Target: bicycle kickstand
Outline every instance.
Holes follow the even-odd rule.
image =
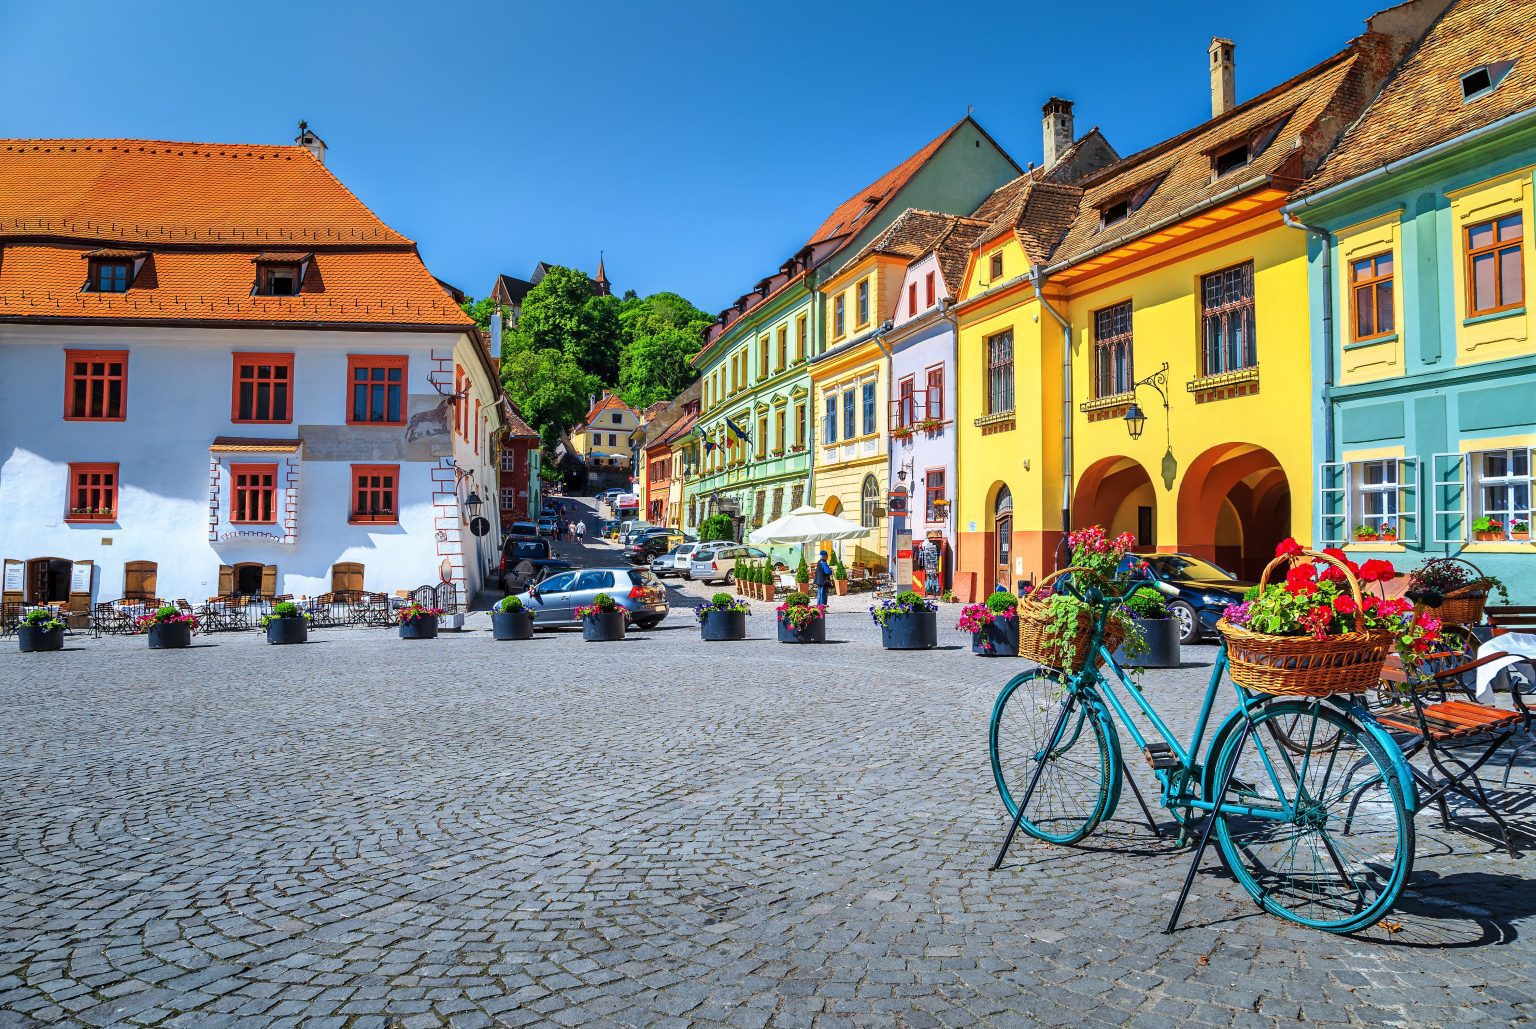
[[[1208,846],[1217,815],[1229,788],[1240,756],[1252,729],[1252,722],[1245,719],[1233,751],[1233,755],[1225,770],[1214,799],[1214,809],[1207,813],[1199,842],[1194,852],[1184,882],[1164,933],[1165,935],[1173,933],[1201,863],[1203,855]]]
[[[1045,765],[1063,730],[1065,723],[1077,701],[1076,695],[1071,695],[1063,705],[1061,713],[1037,759],[1036,764],[1026,789],[1017,802],[1016,811],[1009,830],[993,864],[989,870],[994,871],[1001,867],[1023,819],[1025,810],[1035,790]]]
[[[1122,760],[1120,764],[1122,773],[1126,782],[1130,787],[1150,829],[1158,839],[1163,839],[1163,833],[1154,820],[1139,788],[1129,769],[1128,763]]]

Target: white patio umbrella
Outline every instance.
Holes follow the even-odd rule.
[[[750,533],[748,538],[751,543],[762,545],[788,545],[810,543],[826,540],[843,540],[861,538],[869,535],[870,529],[809,506],[803,506],[793,510],[788,514]]]

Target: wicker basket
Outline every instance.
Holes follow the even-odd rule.
[[[1087,611],[1079,613],[1076,631],[1071,640],[1064,643],[1048,636],[1049,616],[1047,601],[1020,598],[1017,607],[1019,630],[1019,656],[1049,667],[1072,671],[1081,670],[1085,652],[1091,640],[1093,620]],[[1111,653],[1123,642],[1124,630],[1112,624],[1105,627],[1102,644]],[[1061,576],[1081,569],[1073,567],[1061,570],[1044,579],[1035,589],[1042,589]],[[1103,667],[1104,659],[1101,654],[1095,658],[1096,666]]]
[[[1482,620],[1486,606],[1488,589],[1480,583],[1485,578],[1480,569],[1468,561],[1458,558],[1447,557],[1430,560],[1425,567],[1443,562],[1453,562],[1467,565],[1474,574],[1474,582],[1445,594],[1440,605],[1436,606],[1423,605],[1424,610],[1432,614],[1446,624],[1469,626],[1479,624]]]
[[[1308,636],[1280,636],[1257,633],[1231,625],[1224,617],[1216,624],[1225,641],[1231,679],[1244,688],[1269,695],[1318,697],[1365,692],[1379,685],[1382,669],[1393,639],[1391,632],[1365,630],[1361,610],[1363,601],[1358,580],[1344,563],[1324,554],[1304,550],[1303,555],[1331,563],[1344,571],[1356,605],[1356,630],[1318,640]],[[1258,585],[1262,592],[1273,568],[1292,563],[1288,557],[1277,557],[1266,566]]]

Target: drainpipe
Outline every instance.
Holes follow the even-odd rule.
[[[893,349],[886,344],[884,337],[893,327],[893,320],[887,320],[874,330],[872,337],[874,341],[884,354],[887,362],[887,377],[888,401],[891,382],[894,371]],[[894,521],[892,519],[888,542],[888,563],[887,574],[895,583],[896,546]],[[887,458],[888,472],[887,493],[891,491],[890,480],[891,451],[890,451],[889,425],[886,433],[888,452]],[[887,417],[889,417],[889,401],[887,403]],[[908,519],[910,519],[910,502]]]
[[[1288,208],[1282,210],[1284,225],[1314,235],[1322,246],[1320,266],[1324,290],[1322,304],[1323,379],[1322,396],[1324,438],[1323,451],[1325,461],[1335,460],[1335,414],[1332,396],[1334,373],[1333,284],[1331,253],[1332,236],[1328,231],[1295,219]]]
[[[817,341],[821,334],[821,307],[814,273],[807,269],[805,283],[811,298],[811,307],[809,316],[806,363],[806,407],[807,483],[805,500],[808,505],[815,506],[815,457],[816,397],[811,386],[809,365],[817,355]]]
[[[1063,426],[1062,430],[1063,468],[1061,522],[1063,536],[1057,548],[1057,568],[1066,567],[1069,559],[1066,538],[1071,529],[1071,516],[1074,444],[1072,406],[1071,324],[1043,295],[1045,275],[1041,265],[1030,265],[1029,276],[1040,304],[1060,324],[1062,331]]]
[[[950,481],[954,483],[953,489],[957,495],[960,482],[960,469],[958,385],[959,381],[958,358],[958,319],[951,297],[942,297],[938,309],[941,318],[949,322],[952,336],[951,349],[950,374],[946,376],[945,388],[949,389],[952,381],[956,391],[955,414],[956,429],[952,435],[952,449]],[[956,496],[950,498],[947,526],[954,550],[950,570],[952,574],[958,560],[959,510]]]

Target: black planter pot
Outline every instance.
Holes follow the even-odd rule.
[[[701,639],[705,641],[738,641],[746,638],[746,612],[712,610],[705,613],[700,623]]]
[[[1171,617],[1166,619],[1148,620],[1133,618],[1134,623],[1140,630],[1149,648],[1147,653],[1132,658],[1124,653],[1124,644],[1114,652],[1115,661],[1125,667],[1177,668],[1181,663],[1181,651],[1179,639],[1179,621]]]
[[[598,642],[624,641],[626,621],[622,610],[585,616],[583,620],[583,637],[585,641]]]
[[[149,649],[178,649],[190,647],[192,631],[190,624],[180,623],[158,623],[150,626],[147,632]]]
[[[308,620],[301,616],[271,618],[266,624],[267,643],[275,645],[300,644],[307,642]]]
[[[20,625],[18,629],[19,652],[24,653],[58,651],[62,649],[64,638],[63,628],[45,629],[24,625]]]
[[[777,637],[779,643],[800,644],[825,643],[825,618],[815,618],[798,629],[788,626],[781,620],[777,620]]]
[[[980,631],[972,634],[972,651],[976,654],[989,657],[1018,657],[1019,638],[1017,617],[1007,619],[994,615]]]
[[[401,622],[399,626],[399,638],[413,640],[438,638],[438,617],[434,615],[428,615]]]
[[[937,646],[937,612],[915,611],[914,612],[891,615],[887,617],[881,628],[882,645],[887,650],[931,649]]]
[[[491,615],[493,638],[497,640],[525,640],[533,638],[534,620],[532,613],[526,610],[494,611]]]

